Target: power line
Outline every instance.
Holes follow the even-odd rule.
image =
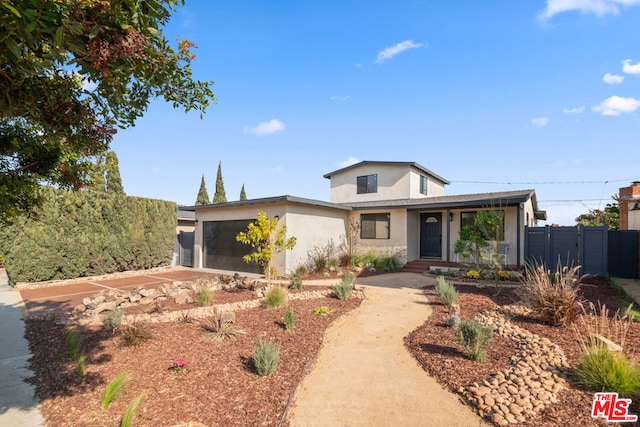
[[[483,184],[518,185],[533,184],[537,185],[541,185],[572,184],[606,184],[610,183],[627,181],[629,182],[634,180],[630,178],[625,179],[612,180],[594,181],[525,181],[521,182],[499,181],[449,181],[452,183],[479,184]]]

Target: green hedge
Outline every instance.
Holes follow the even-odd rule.
[[[43,187],[44,203],[28,218],[19,218],[12,225],[4,227],[0,234],[0,252],[4,257],[7,273],[12,283],[74,278],[137,269],[145,269],[169,264],[173,255],[177,220],[177,205],[173,202],[89,191],[77,192]]]

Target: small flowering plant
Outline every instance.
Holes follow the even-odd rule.
[[[474,270],[469,270],[466,274],[467,277],[471,279],[479,279],[480,277],[480,273]]]
[[[185,358],[175,358],[172,365],[168,368],[171,371],[176,374],[181,373],[186,369],[186,363],[184,359]]]
[[[501,271],[497,274],[499,275],[499,279],[503,281],[510,280],[510,276],[507,272],[503,271]]]

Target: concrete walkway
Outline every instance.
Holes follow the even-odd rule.
[[[28,360],[31,356],[26,339],[24,337],[24,323],[22,319],[24,308],[18,292],[9,286],[5,271],[0,273],[0,336],[2,340],[0,347],[0,426],[21,426],[28,427],[43,426],[44,422],[34,396],[34,387],[24,382],[24,379],[29,377],[33,374],[28,368]]]
[[[640,280],[616,278],[616,282],[618,282],[629,296],[640,306]]]
[[[398,273],[390,275],[375,276],[356,280],[358,285],[364,285],[366,297],[360,308],[353,313],[336,321],[327,332],[317,360],[296,391],[289,417],[292,426],[478,426],[487,424],[453,394],[446,391],[418,365],[404,346],[402,338],[425,321],[431,313],[426,297],[418,288],[435,283],[435,279],[412,273]]]

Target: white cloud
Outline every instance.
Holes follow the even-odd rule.
[[[543,127],[547,125],[549,121],[550,120],[546,117],[538,117],[540,118],[535,118],[531,120],[531,123],[536,126],[539,127]]]
[[[375,63],[377,64],[381,64],[388,59],[390,59],[402,52],[409,49],[419,48],[425,45],[421,43],[416,43],[412,40],[406,40],[398,43],[394,46],[388,47],[378,53]]]
[[[640,4],[640,0],[547,0],[546,8],[538,14],[538,18],[543,21],[551,18],[557,14],[573,11],[578,11],[585,14],[594,14],[598,16],[603,16],[609,14],[617,15],[621,12],[619,6],[632,6]]]
[[[623,82],[624,78],[624,76],[617,75],[609,73],[606,73],[603,77],[603,82],[609,84],[619,84]]]
[[[562,109],[563,113],[568,114],[581,114],[583,111],[584,113],[585,107],[583,106],[579,106],[581,107],[566,108]]]
[[[348,96],[332,96],[331,95],[330,100],[335,101],[345,101],[350,99],[352,97]]]
[[[623,72],[627,74],[633,74],[635,75],[640,74],[640,62],[633,64],[631,59],[627,59],[622,61],[623,67]]]
[[[640,100],[632,98],[627,98],[616,96],[612,96],[596,106],[592,107],[592,110],[606,116],[619,116],[623,113],[631,113],[640,108]]]
[[[245,132],[251,133],[258,136],[268,135],[273,134],[284,131],[286,128],[285,124],[279,120],[273,119],[266,122],[262,122],[255,127],[250,129],[245,128]]]
[[[360,162],[361,161],[357,158],[353,156],[349,156],[348,159],[339,163],[338,166],[341,168],[347,167]]]

